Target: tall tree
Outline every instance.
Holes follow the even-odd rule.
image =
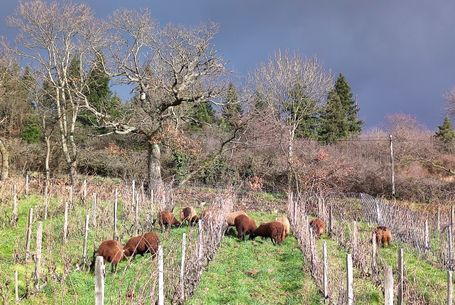
[[[286,104],[286,111],[288,111],[290,115],[290,118],[297,117],[301,117],[301,122],[296,130],[295,136],[298,138],[308,138],[315,139],[317,136],[318,114],[318,110],[319,108],[316,101],[305,96],[304,89],[301,83],[297,83],[291,90],[289,94],[289,100]]]
[[[359,108],[355,100],[350,86],[345,78],[343,74],[340,73],[336,81],[335,86],[335,90],[340,100],[344,110],[347,122],[347,131],[349,135],[357,135],[361,133],[363,123],[358,117],[359,112]]]
[[[173,128],[180,128],[180,119],[187,115],[192,106],[211,100],[219,94],[218,80],[224,71],[224,65],[221,59],[213,47],[212,42],[218,27],[212,23],[191,29],[172,25],[158,28],[147,10],[141,11],[122,10],[114,13],[111,22],[113,35],[109,59],[113,60],[112,64],[115,68],[114,74],[118,76],[120,81],[133,87],[137,96],[130,105],[131,115],[122,120],[113,120],[104,115],[104,126],[112,128],[114,133],[123,134],[134,132],[145,136],[148,143],[148,174],[149,186],[158,192],[162,186],[161,167],[161,144],[169,137],[168,132]]]
[[[292,181],[294,174],[293,166],[294,152],[294,141],[296,136],[296,132],[302,124],[306,117],[314,111],[314,105],[320,105],[323,103],[328,91],[333,87],[333,82],[331,74],[326,71],[314,58],[308,59],[304,59],[297,55],[290,55],[277,52],[274,57],[264,64],[263,64],[253,73],[252,80],[253,92],[257,92],[267,102],[267,114],[263,110],[261,115],[269,115],[271,119],[275,120],[284,125],[286,134],[281,135],[287,142],[287,159],[288,191],[292,191]],[[299,98],[296,98],[296,92],[299,92]],[[253,94],[253,103],[256,102]]]
[[[104,64],[105,62],[105,56],[100,52],[98,52],[92,65],[89,73],[87,77],[87,86],[84,93],[85,93],[90,104],[94,108],[100,113],[104,113],[114,118],[118,117],[120,114],[121,103],[119,98],[113,93],[110,87],[110,80],[111,78],[105,70]],[[95,115],[89,111],[84,111],[81,115],[81,120],[83,124],[94,125],[97,119]]]
[[[340,98],[335,90],[333,90],[328,93],[327,103],[321,115],[321,119],[319,135],[319,141],[326,144],[330,144],[335,142],[338,140],[346,138],[349,136],[349,128],[348,130],[349,123],[345,114],[343,105]]]
[[[242,111],[240,102],[238,96],[237,89],[233,83],[229,83],[224,104],[221,111],[222,119],[222,124],[225,128],[230,129],[234,128],[239,120],[241,116],[241,111]]]
[[[55,106],[59,131],[61,149],[66,162],[70,183],[75,184],[78,151],[75,139],[76,121],[81,109],[85,108],[97,111],[89,103],[85,91],[90,64],[95,56],[97,50],[102,50],[105,45],[105,27],[94,16],[90,8],[84,4],[73,4],[69,2],[60,3],[56,2],[48,3],[42,0],[30,0],[19,3],[16,14],[9,18],[9,24],[19,29],[18,41],[20,44],[16,51],[25,58],[29,60],[40,82],[47,81],[50,88],[53,92],[50,96]]]
[[[450,151],[453,148],[455,140],[455,132],[453,128],[452,127],[450,119],[446,116],[441,126],[438,126],[438,130],[435,134],[436,139],[438,139],[441,144],[442,148],[446,151]]]

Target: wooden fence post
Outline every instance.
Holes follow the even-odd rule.
[[[327,246],[326,241],[324,241],[323,246],[323,288],[324,298],[327,299],[328,299],[329,294],[328,289],[328,263],[327,250]]]
[[[136,196],[135,205],[134,210],[135,208],[135,229],[137,236],[139,233],[139,193],[137,193]]]
[[[392,193],[392,197],[395,197],[396,192],[395,185],[395,170],[394,161],[393,142],[393,137],[390,133],[389,137],[390,139],[390,157],[391,175]]]
[[[373,231],[372,236],[372,274],[376,274],[377,270],[377,244],[376,235]]]
[[[35,262],[35,273],[34,277],[35,281],[35,288],[38,292],[40,289],[40,284],[39,286],[40,277],[40,273],[41,267],[40,269],[41,259],[42,247],[43,227],[43,223],[39,221],[37,231],[36,247]]]
[[[131,212],[135,205],[136,195],[136,185],[135,180],[132,180],[132,196],[131,205],[129,211]]]
[[[450,224],[447,232],[448,234],[448,263],[447,263],[449,271],[450,270],[452,270],[453,265],[452,267],[453,249],[453,243],[452,234],[453,226],[451,225]]]
[[[28,261],[30,260],[31,255],[30,251],[31,237],[32,233],[33,217],[33,208],[30,208],[29,211],[27,227],[26,242],[26,247],[25,260]]]
[[[84,229],[84,233],[83,252],[83,267],[85,268],[87,265],[87,248],[89,229],[89,214],[87,211],[86,215]]]
[[[438,237],[441,230],[441,218],[440,207],[438,204],[437,213],[437,227]]]
[[[393,290],[393,276],[392,267],[387,265],[385,268],[384,280],[385,298],[385,305],[393,305],[393,295],[394,297]]]
[[[399,277],[398,281],[398,305],[403,305],[404,303],[404,257],[403,248],[400,248],[398,252],[398,273]]]
[[[182,240],[182,254],[181,261],[180,280],[181,299],[182,301],[185,299],[184,282],[185,261],[186,249],[186,233],[183,233]]]
[[[429,241],[429,231],[428,220],[425,220],[424,229],[424,249],[425,253],[426,251],[427,253],[430,248]]]
[[[115,191],[114,200],[114,208],[113,225],[113,239],[116,240],[118,239],[117,228],[117,220],[118,202],[118,190],[116,187]]]
[[[455,220],[455,207],[453,206],[451,206],[450,219],[450,223],[453,227]]]
[[[44,213],[44,220],[47,220],[48,215],[49,201],[49,183],[47,180],[45,184],[44,198],[45,202]]]
[[[202,264],[203,254],[203,229],[202,225],[203,221],[202,218],[198,223],[198,253],[198,263],[201,264]]]
[[[26,174],[25,181],[25,195],[28,196],[29,194],[29,176],[30,175]]]
[[[358,231],[357,222],[355,221],[353,221],[353,225],[352,242],[352,255],[354,259],[355,259],[357,255],[358,241]]]
[[[329,207],[329,236],[332,237],[333,235],[333,223],[334,221],[333,216],[332,203]]]
[[[13,185],[12,196],[13,202],[12,219],[12,225],[16,226],[18,219],[18,207],[17,192],[17,188],[16,184]]]
[[[354,303],[353,281],[353,269],[352,258],[351,254],[348,253],[346,257],[347,265],[347,283],[346,281],[347,287],[347,304],[349,305],[353,305]]]
[[[63,232],[63,236],[62,240],[63,244],[65,244],[67,239],[68,231],[68,203],[69,202],[65,201],[64,208],[64,217]]]
[[[452,271],[450,270],[448,270],[447,287],[447,303],[448,305],[452,305],[453,303],[453,286]]]
[[[19,298],[18,280],[18,272],[16,269],[14,277],[15,279],[15,298],[16,302],[19,302],[20,299]]]
[[[87,192],[87,180],[85,179],[84,178],[83,185],[82,197],[84,205],[85,207],[87,200],[86,202]]]
[[[158,249],[158,284],[159,288],[158,299],[158,305],[164,305],[164,275],[163,256],[163,250],[161,244]]]
[[[104,284],[105,270],[104,261],[102,256],[97,256],[96,258],[95,271],[95,305],[104,305]]]
[[[97,217],[97,194],[95,193],[93,193],[92,214],[92,225],[95,229],[97,225],[96,219]]]

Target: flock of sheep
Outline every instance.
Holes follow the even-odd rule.
[[[124,246],[117,240],[107,240],[102,242],[97,251],[94,252],[90,270],[93,270],[96,256],[102,256],[106,262],[111,263],[113,273],[116,269],[116,265],[124,258],[149,253],[153,256],[157,253],[160,240],[157,234],[153,232],[148,233],[130,238]],[[245,240],[246,235],[253,239],[259,236],[263,238],[270,238],[274,245],[282,243],[290,231],[290,224],[288,218],[284,216],[277,217],[275,221],[263,223],[257,227],[255,221],[243,211],[236,211],[228,214],[226,220],[228,227],[235,227],[237,232],[237,237],[241,240]],[[180,221],[178,221],[172,212],[166,211],[160,211],[158,219],[161,230],[175,226],[179,226],[185,222],[189,225],[194,225],[201,219],[206,217],[210,210],[205,210],[198,216],[194,207],[184,207],[180,213]],[[391,232],[387,227],[379,226],[374,229],[373,234],[376,238],[377,244],[384,246],[389,245],[392,237]],[[316,218],[310,221],[310,226],[317,239],[325,232],[326,228],[325,222],[320,218]]]

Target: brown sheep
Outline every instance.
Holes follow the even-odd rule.
[[[159,242],[159,238],[157,234],[153,232],[149,232],[141,236],[137,236],[133,237],[128,241],[124,247],[124,255],[128,257],[131,256],[135,257],[137,254],[142,256],[146,253],[151,253],[153,257],[157,253]]]
[[[196,211],[193,207],[186,207],[182,209],[180,213],[180,220],[182,223],[186,221],[189,225],[193,225],[199,221]]]
[[[283,242],[284,231],[284,227],[282,223],[277,221],[262,224],[250,235],[250,239],[254,239],[255,237],[260,236],[264,238],[270,237],[274,245],[279,244]]]
[[[254,220],[247,216],[242,214],[242,215],[237,216],[235,219],[235,226],[237,230],[237,237],[240,239],[245,240],[245,235],[251,235],[256,228],[256,224]]]
[[[111,263],[111,271],[115,273],[117,264],[124,258],[124,250],[122,246],[118,241],[114,240],[106,240],[101,243],[97,251],[94,251],[93,255],[93,259],[90,266],[91,271],[93,271],[95,266],[95,261],[97,256],[102,256],[105,262]]]
[[[172,226],[180,226],[181,223],[176,219],[172,212],[166,211],[161,211],[159,214],[159,224],[162,230],[164,229],[162,228],[169,228]]]
[[[310,227],[311,227],[316,238],[319,238],[325,231],[325,224],[323,220],[319,218],[316,218],[310,221]]]
[[[232,212],[227,215],[226,219],[228,226],[235,226],[235,219],[240,215],[248,215],[243,211],[235,211],[237,212]]]
[[[387,227],[383,226],[379,226],[374,229],[373,233],[376,237],[376,239],[377,245],[381,246],[382,244],[382,247],[389,246],[392,239],[392,235],[390,230]]]
[[[284,236],[283,240],[288,234],[289,236],[290,230],[290,224],[288,218],[285,216],[279,216],[281,217],[277,217],[276,220],[277,221],[283,224],[284,228]]]

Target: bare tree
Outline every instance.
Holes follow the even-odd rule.
[[[455,116],[455,87],[448,92],[447,92],[445,96],[447,104],[447,110],[450,116]]]
[[[213,24],[203,25],[192,29],[171,25],[159,27],[155,24],[147,10],[141,11],[122,10],[114,13],[111,19],[112,31],[113,32],[111,54],[113,73],[110,74],[118,77],[121,83],[133,86],[136,96],[131,104],[131,115],[127,120],[113,122],[106,117],[101,117],[106,127],[112,128],[114,132],[119,134],[136,133],[142,134],[147,138],[148,146],[148,172],[149,186],[156,191],[162,186],[161,169],[161,150],[160,146],[167,137],[171,136],[167,132],[178,129],[182,120],[188,115],[188,110],[190,106],[206,101],[212,101],[220,93],[219,80],[224,71],[224,64],[212,45],[212,41],[217,31],[217,26]]]
[[[14,92],[11,92],[10,88],[9,83],[14,80],[11,79],[11,69],[14,64],[14,62],[12,58],[5,48],[2,48],[2,52],[0,55],[0,103],[6,103],[7,101]],[[5,144],[4,136],[3,132],[0,132],[0,157],[1,155],[0,164],[1,164],[0,171],[0,181],[8,179],[9,171],[9,154]],[[3,125],[7,122],[7,117],[5,113],[0,112],[0,130],[3,130]]]
[[[77,4],[53,2],[49,4],[41,0],[32,0],[30,1],[20,2],[15,15],[9,18],[9,24],[18,28],[19,32],[17,39],[19,46],[16,51],[28,62],[42,83],[47,82],[52,92],[51,96],[56,110],[61,146],[66,163],[71,184],[74,186],[77,166],[77,156],[78,152],[75,140],[76,121],[81,108],[92,109],[85,94],[87,85],[87,75],[96,52],[102,49],[105,28],[103,24],[96,20],[90,8],[84,4]]]
[[[251,78],[253,91],[262,98],[267,107],[267,112],[271,113],[271,118],[281,122],[285,127],[286,135],[282,135],[287,139],[287,157],[288,185],[289,191],[291,188],[291,180],[293,169],[294,145],[295,135],[297,130],[308,115],[314,112],[316,108],[324,102],[328,92],[333,86],[333,80],[332,75],[323,68],[318,62],[316,58],[305,59],[297,55],[291,55],[278,51],[273,57],[259,67],[253,74]]]

